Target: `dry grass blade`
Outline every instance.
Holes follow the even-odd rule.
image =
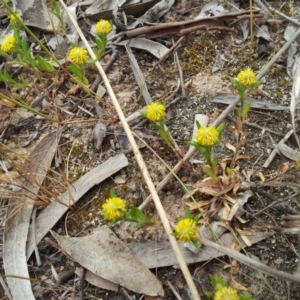
[[[7,283],[12,295],[15,300],[30,299],[34,299],[31,287],[30,280],[24,280],[29,278],[26,255],[26,246],[27,238],[31,215],[33,207],[31,196],[37,194],[49,168],[58,145],[61,133],[61,128],[56,132],[52,132],[41,141],[35,148],[30,155],[28,159],[20,170],[23,175],[24,181],[24,188],[29,191],[28,195],[24,196],[13,205],[10,205],[7,214],[4,232],[3,259]],[[22,201],[22,206],[16,210],[16,206],[20,206],[20,201]]]
[[[97,61],[95,64],[99,72],[102,77],[108,93],[112,101],[125,132],[127,136],[131,146],[137,162],[141,170],[144,179],[148,187],[165,230],[172,246],[173,250],[176,255],[179,264],[192,295],[193,299],[197,300],[201,298],[200,297],[192,277],[190,273],[186,263],[175,238],[172,234],[172,230],[169,222],[156,190],[146,165],[144,161],[128,124],[121,108],[104,71],[99,62]],[[78,26],[76,22],[72,16],[69,12],[64,2],[60,0],[61,4],[66,11],[73,24],[76,28],[88,51],[92,58],[92,60],[96,58],[94,53],[82,32]]]

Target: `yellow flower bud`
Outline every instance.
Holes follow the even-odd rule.
[[[75,47],[71,49],[68,56],[72,63],[79,65],[85,64],[89,56],[87,50],[80,47]]]
[[[97,33],[104,36],[108,35],[112,30],[113,28],[111,22],[110,22],[106,20],[101,20],[95,25],[96,31]]]

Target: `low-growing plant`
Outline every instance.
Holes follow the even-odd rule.
[[[157,223],[155,218],[153,217],[149,219],[145,215],[141,210],[134,206],[132,206],[129,209],[125,200],[117,196],[114,190],[110,190],[110,198],[106,199],[105,203],[102,206],[102,210],[104,214],[105,219],[111,222],[108,224],[111,226],[115,224],[120,220],[132,222],[136,223],[137,228],[145,226],[155,225]]]
[[[155,102],[152,103],[146,106],[146,108],[141,114],[149,120],[153,122],[153,127],[159,134],[164,141],[172,148],[174,148],[175,143],[169,131],[170,130],[167,130],[165,125],[167,121],[166,116],[166,105]]]

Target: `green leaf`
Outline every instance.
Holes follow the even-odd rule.
[[[219,158],[214,157],[212,160],[212,165],[214,170],[217,165],[219,160],[217,159]]]
[[[249,109],[250,111],[251,103],[249,102],[245,102],[243,107],[241,111],[241,115],[240,115],[243,120],[245,120],[247,116]]]
[[[137,208],[138,207],[133,206],[130,210],[125,213],[122,219],[128,221],[136,222],[137,224],[137,228],[144,226],[151,225],[155,224],[156,222],[155,218],[150,218],[152,219],[147,218],[142,211]]]
[[[201,125],[199,121],[197,119],[196,122],[197,129],[200,129],[201,127]]]
[[[191,211],[189,207],[186,209],[186,218],[192,219]]]
[[[88,79],[85,77],[83,77],[82,82],[84,85],[88,85],[89,83]],[[80,81],[80,78],[79,79]]]
[[[114,189],[111,189],[110,192],[110,197],[113,198],[118,197]]]
[[[232,176],[233,175],[233,171],[229,166],[228,168],[227,166],[226,171],[228,175],[228,176]]]
[[[207,167],[205,169],[207,173],[213,180],[218,181],[218,179],[215,174],[213,170],[211,168]]]
[[[212,298],[214,296],[214,292],[208,291],[204,292],[204,294],[208,297]]]
[[[79,78],[82,78],[83,73],[83,69],[78,66],[71,64],[73,65],[69,65],[68,68],[68,70],[74,75]]]
[[[18,53],[25,61],[25,63],[29,64],[32,67],[36,67],[37,65],[37,64],[33,58],[31,52],[31,51],[28,45],[27,40],[24,36],[21,40],[21,53],[19,50]]]
[[[225,128],[225,123],[224,122],[220,124],[216,129],[218,132],[220,136],[221,134]]]
[[[38,62],[39,66],[39,69],[43,71],[52,72],[56,71],[55,70],[55,68],[47,61],[41,56],[39,55],[37,55],[36,58]]]
[[[86,64],[93,64],[99,60],[99,57],[96,57],[96,58],[92,60],[93,59],[88,59],[86,62]]]
[[[130,210],[125,213],[124,218],[127,220],[131,220],[138,223],[145,221],[149,220],[148,219],[141,210],[140,211],[137,207],[133,206]]]
[[[216,277],[210,274],[209,276],[210,278],[211,283],[215,291],[217,291],[226,286],[226,282],[220,277]]]
[[[97,53],[99,57],[101,56],[105,49],[107,44],[107,38],[103,36],[97,36],[96,40],[95,41],[97,45],[98,49]]]
[[[240,299],[241,300],[251,300],[252,298],[253,297],[249,294],[241,294],[243,295],[239,295]]]
[[[192,241],[193,245],[195,246],[197,250],[200,250],[201,246],[201,245],[198,240],[194,240],[196,241]]]

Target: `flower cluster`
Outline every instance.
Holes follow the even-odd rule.
[[[188,218],[184,218],[179,221],[175,227],[174,231],[174,235],[178,238],[179,241],[186,242],[192,242],[197,240],[198,227],[196,221],[193,219]]]
[[[145,116],[151,121],[155,122],[159,121],[165,117],[166,113],[165,111],[166,109],[165,105],[158,103],[154,102],[151,104],[147,105],[145,112]]]
[[[237,75],[237,79],[239,82],[241,84],[246,87],[250,87],[257,82],[256,77],[256,75],[252,69],[248,67],[248,68],[242,71]]]
[[[120,218],[125,214],[126,210],[126,205],[125,201],[121,198],[117,197],[111,197],[113,198],[108,198],[104,204],[102,205],[102,209],[104,213],[104,216],[107,220],[112,221],[116,220]]]
[[[96,23],[95,27],[97,34],[101,35],[106,36],[112,31],[112,25],[109,21],[105,20],[103,20],[101,19],[100,21]]]
[[[188,144],[194,146],[197,150],[205,159],[208,164],[206,171],[213,180],[218,181],[216,174],[216,167],[218,163],[218,159],[212,156],[212,147],[219,143],[221,134],[225,127],[224,123],[221,124],[216,128],[212,126],[201,126],[198,121],[197,123],[198,130],[195,138],[192,142],[188,142]]]
[[[6,36],[2,41],[1,46],[0,46],[2,51],[4,51],[6,53],[13,51],[13,50],[15,47],[16,41],[14,36]]]
[[[155,102],[151,103],[146,108],[141,114],[148,119],[153,122],[154,122],[153,127],[158,132],[161,137],[171,148],[175,148],[175,142],[172,137],[169,131],[165,125],[167,121],[166,117],[166,108],[165,104],[162,104]]]
[[[88,54],[87,50],[83,48],[79,47],[73,47],[70,51],[68,56],[72,63],[76,64],[77,65],[81,65],[85,64],[89,57]]]
[[[216,129],[215,127],[209,126],[203,126],[199,128],[197,132],[196,138],[195,138],[198,143],[203,146],[212,146],[218,143],[219,139],[219,133]]]

